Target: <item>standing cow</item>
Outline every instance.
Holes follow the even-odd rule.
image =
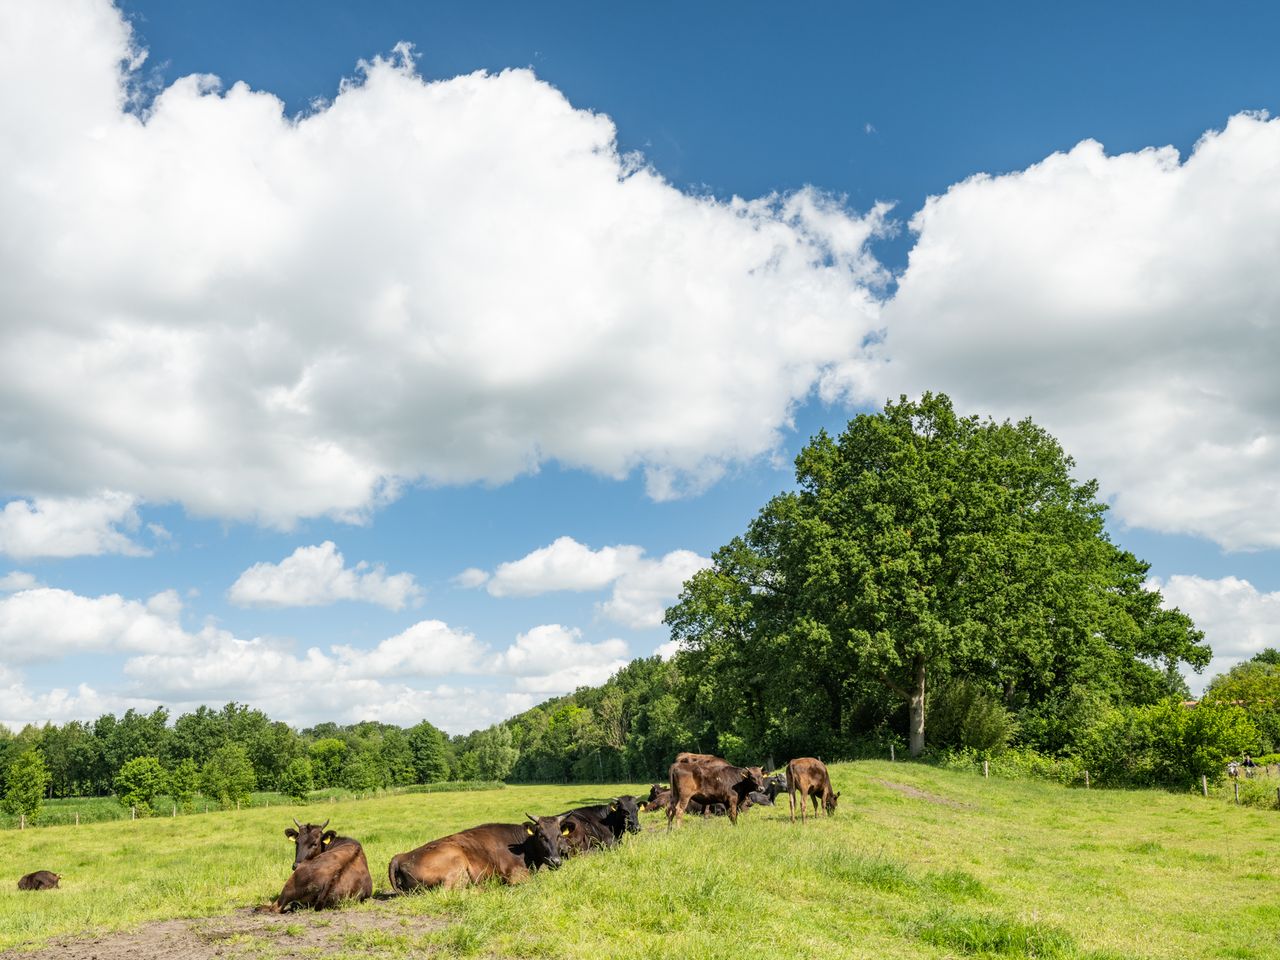
[[[765,777],[759,767],[736,767],[721,758],[708,755],[680,754],[670,768],[671,800],[667,809],[668,829],[672,828],[673,820],[678,826],[691,802],[699,802],[705,807],[717,804],[723,804],[731,822],[736,825],[738,811],[747,795],[754,790],[763,790]]]
[[[46,890],[53,889],[58,887],[61,876],[48,870],[39,870],[22,876],[17,883],[18,890]]]
[[[282,913],[302,907],[317,909],[335,908],[347,900],[363,901],[372,895],[372,882],[362,845],[352,838],[338,836],[335,831],[326,830],[328,819],[321,825],[301,824],[294,818],[295,828],[287,828],[284,835],[295,842],[295,858],[292,873],[278,897],[270,903],[256,909],[260,912]]]
[[[805,758],[792,759],[786,767],[787,787],[789,795],[791,822],[795,821],[796,793],[800,793],[800,807],[802,824],[806,822],[806,808],[808,800],[812,799],[816,817],[820,799],[826,815],[831,815],[835,811],[839,793],[833,793],[827,768],[823,762],[815,758]]]
[[[576,829],[576,824],[561,817],[536,817],[529,813],[528,822],[521,824],[488,823],[437,839],[411,851],[394,856],[387,867],[391,888],[397,892],[441,886],[447,889],[480,882],[491,877],[497,877],[507,883],[517,883],[529,877],[532,871],[541,866],[558,869],[562,862],[561,841]]]

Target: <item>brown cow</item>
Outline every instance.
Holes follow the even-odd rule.
[[[398,892],[442,886],[448,889],[497,877],[507,883],[517,883],[529,877],[532,871],[543,865],[555,870],[562,864],[561,839],[574,831],[575,825],[561,817],[535,817],[530,814],[526,824],[488,823],[435,840],[411,851],[394,856],[387,867],[391,888]]]
[[[258,912],[282,913],[305,907],[315,909],[333,908],[348,900],[362,901],[372,896],[372,882],[363,848],[360,843],[350,837],[341,837],[331,830],[326,831],[328,819],[322,825],[301,824],[295,819],[297,829],[287,828],[284,834],[296,844],[293,871],[276,900],[257,908]]]
[[[40,870],[22,876],[18,881],[17,886],[19,890],[44,890],[53,889],[58,887],[61,876],[47,870]]]
[[[737,767],[720,758],[703,755],[680,754],[669,770],[672,797],[667,812],[669,830],[674,820],[678,826],[692,800],[707,806],[723,803],[731,822],[736,825],[738,810],[744,798],[753,790],[762,790],[764,786],[763,772],[757,767]]]
[[[787,765],[786,772],[790,806],[791,823],[795,820],[796,792],[800,792],[800,807],[802,823],[806,822],[806,808],[808,799],[812,799],[816,817],[820,798],[826,815],[833,815],[840,793],[833,793],[827,768],[823,762],[815,758],[806,758],[792,759]]]

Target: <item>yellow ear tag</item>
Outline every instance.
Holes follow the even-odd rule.
[[[526,825],[525,828],[526,834],[533,837],[534,831],[532,826]]]
[[[562,836],[568,836],[570,832],[570,828],[567,826],[563,826],[561,832]]]
[[[618,807],[617,803],[612,803],[609,808],[611,812],[615,812],[619,808]]]

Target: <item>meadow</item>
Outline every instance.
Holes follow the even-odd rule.
[[[378,899],[336,913],[287,915],[218,934],[217,954],[242,958],[459,956],[596,958],[720,957],[1020,957],[1113,960],[1120,958],[1276,958],[1280,952],[1280,813],[1186,793],[1078,789],[1043,782],[1002,780],[915,764],[874,761],[834,765],[831,778],[842,793],[836,817],[791,826],[785,806],[751,809],[734,829],[726,820],[689,818],[681,830],[669,834],[660,815],[641,815],[646,829],[614,851],[582,857],[522,884]],[[526,812],[550,814],[620,792],[646,793],[647,784],[610,786],[528,786],[476,792],[398,795],[170,818],[53,827],[0,833],[0,861],[8,870],[0,892],[0,949],[38,950],[53,942],[62,956],[110,956],[108,933],[179,917],[244,918],[248,908],[275,897],[288,873],[293,847],[282,834],[291,819],[322,821],[363,841],[377,892],[386,892],[388,858],[435,837],[485,821],[519,821]],[[63,888],[43,895],[17,892],[17,875],[38,867],[64,873]],[[97,936],[94,952],[75,952],[68,935]],[[333,937],[300,951],[293,945],[326,928]]]

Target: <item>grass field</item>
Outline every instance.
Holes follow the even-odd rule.
[[[648,829],[615,851],[580,858],[517,887],[428,893],[363,904],[343,912],[371,921],[313,955],[325,958],[439,956],[618,958],[840,957],[1251,958],[1280,958],[1280,814],[1188,794],[1070,789],[1043,783],[1002,781],[912,764],[864,761],[832,767],[834,786],[843,792],[836,818],[791,826],[783,807],[753,809],[738,825],[692,818],[676,833]],[[51,937],[132,927],[154,920],[236,913],[276,896],[288,872],[293,850],[281,832],[291,819],[323,821],[363,841],[378,891],[385,891],[389,856],[441,835],[488,820],[518,821],[525,812],[550,813],[610,795],[606,788],[569,786],[393,796],[328,804],[0,833],[0,861],[8,869],[0,893],[0,948],[39,948]],[[227,957],[282,957],[280,938],[244,934],[222,945]],[[43,895],[16,892],[17,875],[39,867],[64,873],[63,888]],[[282,937],[334,922],[331,913],[271,918]],[[656,815],[641,815],[649,828],[664,822]],[[645,786],[611,788],[641,794]]]

